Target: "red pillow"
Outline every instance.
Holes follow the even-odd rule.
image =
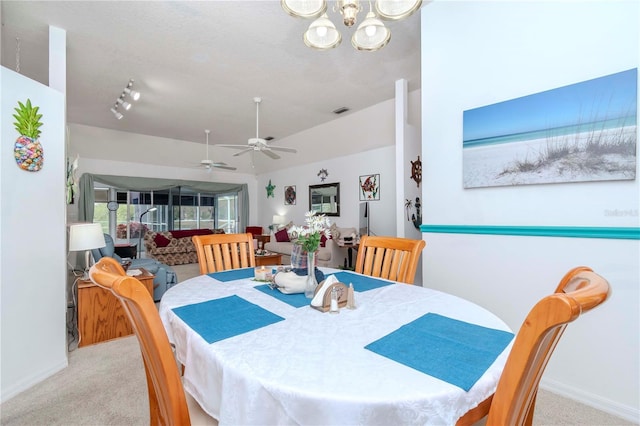
[[[284,228],[279,231],[275,233],[275,237],[277,242],[289,242],[290,240],[286,228]]]
[[[171,240],[167,238],[163,235],[161,234],[157,234],[154,238],[154,242],[155,242],[157,247],[164,247],[168,246],[171,241]]]
[[[326,245],[327,238],[324,233],[322,234],[321,235],[320,242],[320,246],[323,247],[327,246]]]

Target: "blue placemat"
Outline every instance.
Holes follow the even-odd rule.
[[[305,297],[304,293],[290,294],[285,294],[276,289],[271,289],[268,284],[256,286],[254,288],[275,298],[296,308],[310,305],[311,300]]]
[[[513,333],[483,327],[456,320],[436,314],[429,313],[404,326],[384,337],[366,346],[365,348],[407,366],[457,386],[468,391],[491,365],[513,338]]]
[[[345,283],[348,287],[350,283],[353,283],[354,291],[362,292],[393,284],[393,282],[388,281],[358,274],[349,272],[340,272],[333,274],[340,282]]]
[[[175,308],[173,310],[186,324],[203,337],[207,342],[211,343],[241,334],[284,320],[284,319],[238,296],[234,295],[227,297]]]
[[[255,272],[254,268],[244,268],[240,269],[236,269],[219,272],[211,273],[207,275],[219,281],[225,282],[243,279],[249,278],[253,278],[255,276]]]

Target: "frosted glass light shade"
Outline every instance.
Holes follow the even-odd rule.
[[[422,0],[375,0],[375,8],[377,15],[386,20],[399,20],[408,17],[421,7]]]
[[[296,17],[307,18],[315,18],[323,14],[327,8],[327,4],[325,0],[281,0],[281,7],[289,14]]]
[[[369,12],[365,20],[360,25],[352,37],[352,46],[358,50],[371,51],[378,50],[387,45],[390,40],[391,34],[389,29],[385,27],[381,20],[375,18],[374,12]]]
[[[305,44],[309,47],[321,50],[326,50],[337,47],[341,42],[342,38],[335,26],[328,18],[326,14],[323,15],[312,23],[304,34],[303,39]]]

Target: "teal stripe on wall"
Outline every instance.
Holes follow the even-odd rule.
[[[421,225],[420,230],[425,233],[479,234],[529,236],[562,237],[585,238],[628,239],[640,240],[640,227],[623,227],[619,228],[609,227],[570,227],[548,226],[494,226],[472,225]]]

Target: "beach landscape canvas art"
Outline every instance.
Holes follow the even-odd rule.
[[[554,183],[617,180],[632,180],[636,178],[637,115],[637,68],[602,77],[470,110],[463,112],[463,184],[465,188]]]

